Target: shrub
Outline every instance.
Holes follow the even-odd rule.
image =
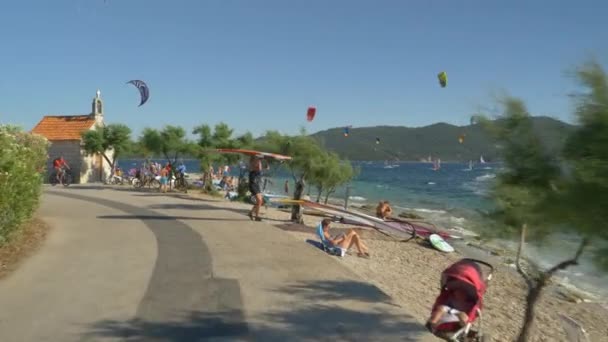
[[[22,223],[31,218],[39,203],[44,172],[46,167],[48,143],[44,137],[38,135],[27,133],[16,127],[4,125],[0,125],[0,245],[6,243],[13,232],[19,229]]]

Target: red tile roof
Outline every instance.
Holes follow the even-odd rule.
[[[32,129],[32,133],[40,134],[41,135],[52,141],[63,140],[80,140],[82,132],[90,129],[97,121],[90,115],[76,115],[74,116],[46,116]]]

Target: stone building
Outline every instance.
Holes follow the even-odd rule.
[[[47,167],[49,171],[49,175],[54,172],[51,162],[62,154],[72,171],[73,179],[73,183],[86,183],[103,181],[110,175],[111,167],[101,154],[91,155],[87,155],[84,149],[81,134],[88,130],[93,130],[104,126],[103,102],[101,99],[99,89],[92,103],[92,110],[90,114],[65,116],[66,115],[50,115],[44,116],[41,120],[32,130],[32,132],[43,136],[49,140],[50,144],[48,155],[49,157]],[[112,158],[112,150],[105,153],[110,158]]]

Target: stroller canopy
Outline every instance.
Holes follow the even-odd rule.
[[[453,290],[458,288],[466,291],[470,298],[475,301],[479,301],[484,295],[486,288],[486,284],[483,279],[481,268],[474,261],[466,260],[461,260],[453,264],[442,272],[441,283],[442,288],[448,287],[448,289]]]

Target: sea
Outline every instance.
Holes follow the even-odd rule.
[[[402,162],[392,163],[367,161],[369,162],[352,162],[359,172],[356,177],[348,184],[339,188],[331,196],[331,203],[348,203],[348,207],[359,207],[365,205],[375,206],[380,200],[388,200],[395,213],[404,211],[417,214],[440,228],[457,232],[467,240],[473,241],[473,236],[484,233],[483,214],[492,209],[493,202],[489,196],[489,192],[497,174],[502,168],[501,163],[476,163],[469,169],[469,163],[442,163],[440,169],[434,171],[432,163],[416,162]],[[603,302],[608,299],[608,273],[602,272],[593,265],[591,253],[585,253],[579,265],[560,272],[557,278],[566,286],[574,287]],[[575,236],[565,236],[556,234],[539,243],[527,243],[525,251],[526,256],[542,267],[550,267],[574,255],[579,238]],[[266,172],[267,179],[266,192],[285,195],[284,188],[285,181],[289,181],[289,190],[292,194],[295,185],[293,178],[287,169],[279,167]],[[187,159],[182,161],[190,173],[201,173],[198,160]],[[125,170],[142,164],[141,159],[120,160],[119,165]],[[516,241],[498,239],[492,242],[514,251],[517,245]],[[314,201],[317,197],[316,189],[308,187],[305,191]],[[232,176],[238,176],[241,165],[230,165]]]

